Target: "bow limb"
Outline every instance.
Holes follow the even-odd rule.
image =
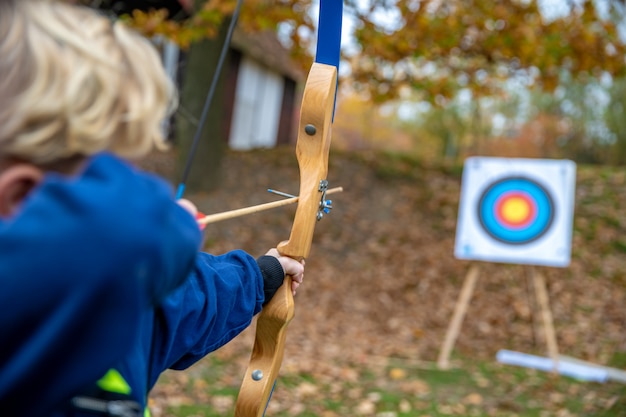
[[[300,173],[300,188],[298,204],[289,240],[280,243],[277,247],[280,254],[300,260],[308,257],[324,189],[320,185],[327,177],[333,111],[337,81],[337,70],[335,66],[318,63],[314,63],[310,71],[304,91],[296,148],[296,152]],[[235,409],[235,417],[262,417],[269,400],[283,357],[287,326],[294,316],[294,302],[291,290],[291,279],[287,276],[282,286],[258,316],[255,339],[252,355],[241,386]]]

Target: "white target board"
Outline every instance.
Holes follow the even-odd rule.
[[[574,162],[566,160],[476,157],[466,159],[464,166],[455,245],[455,257],[462,259],[509,263],[566,267],[570,262],[576,167]]]

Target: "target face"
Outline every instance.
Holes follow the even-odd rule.
[[[477,215],[481,225],[485,232],[498,241],[508,244],[526,244],[539,238],[549,230],[552,224],[554,216],[554,203],[545,188],[535,181],[525,178],[505,178],[490,185],[480,197],[477,208]]]
[[[575,178],[575,165],[572,161],[529,159],[512,159],[475,157],[467,159],[464,168],[455,249],[455,256],[460,259],[471,259],[500,262],[557,266],[567,266],[570,260]]]

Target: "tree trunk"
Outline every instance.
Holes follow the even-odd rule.
[[[178,150],[177,165],[177,181],[181,180],[191,151],[193,141],[216,69],[220,53],[225,41],[230,19],[225,19],[216,38],[201,41],[193,44],[188,52],[185,66],[183,70],[182,87],[180,93],[180,107],[176,117],[176,145]],[[209,111],[199,139],[197,149],[194,155],[189,174],[186,179],[186,190],[191,192],[198,191],[209,191],[217,188],[219,183],[222,158],[227,145],[227,136],[228,126],[226,122],[229,111],[225,105],[224,82],[228,66],[226,62],[221,73]]]

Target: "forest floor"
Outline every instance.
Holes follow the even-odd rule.
[[[507,349],[544,356],[548,353],[528,266],[477,262],[479,279],[452,355],[453,370],[438,371],[435,364],[465,277],[472,262],[456,260],[453,255],[462,166],[432,165],[391,154],[331,152],[329,175],[330,187],[342,186],[345,192],[333,196],[334,210],[317,224],[312,251],[307,261],[305,281],[296,298],[296,317],[288,329],[286,352],[277,389],[267,415],[294,416],[376,416],[380,417],[457,415],[490,416],[626,416],[626,385],[586,383],[495,363],[497,350]],[[536,268],[545,275],[560,354],[626,370],[626,169],[578,166],[571,265],[566,268]],[[233,403],[252,347],[253,329],[248,329],[234,341],[184,372],[166,372],[149,400],[155,416],[199,416],[232,415]],[[265,191],[268,187],[297,194],[299,172],[291,148],[249,152],[229,152],[225,155],[220,189],[212,192],[187,194],[206,214],[276,200]],[[218,254],[238,247],[258,256],[288,237],[295,207],[285,207],[207,226],[206,251]],[[172,155],[149,159],[145,166],[171,179]]]

